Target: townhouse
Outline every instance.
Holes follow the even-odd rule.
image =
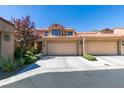
[[[37,31],[41,38],[36,41],[35,42],[35,47],[36,47],[40,48],[43,53],[43,54],[48,55],[65,55],[63,56],[70,55],[82,55],[86,54],[99,55],[123,55],[124,53],[124,28],[114,28],[113,30],[109,29],[105,29],[97,32],[76,32],[75,29],[71,28],[66,28],[61,25],[57,24],[53,24],[47,28],[42,28],[34,30]]]

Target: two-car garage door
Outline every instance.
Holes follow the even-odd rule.
[[[94,55],[117,55],[118,53],[118,46],[116,41],[106,41],[108,42],[104,41],[88,41],[87,43],[86,41],[85,49],[86,53]],[[49,42],[48,44],[47,51],[48,55],[77,55],[79,51],[78,51],[77,47],[77,43],[75,42],[60,42],[54,43],[50,42],[52,43]]]
[[[111,42],[99,42],[95,41],[97,42],[91,41],[89,42],[87,42],[87,46],[86,49],[87,47],[87,52],[88,54],[99,55],[114,55],[118,54],[118,51],[117,48],[118,50],[117,46],[117,42],[113,41],[115,42],[109,41]]]
[[[48,43],[48,55],[77,55],[77,48],[76,45],[77,47],[76,42],[72,43],[67,42],[69,43]]]

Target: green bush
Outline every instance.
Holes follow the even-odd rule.
[[[21,48],[17,47],[16,47],[14,55],[16,60],[17,59],[18,59],[22,57],[22,55]]]
[[[84,58],[86,58],[88,60],[92,61],[96,61],[97,60],[95,56],[91,55],[87,55],[89,54],[85,55],[84,54]]]
[[[25,55],[24,54],[25,61],[24,65],[25,63],[25,65],[30,64],[36,61],[37,61],[38,57],[34,55],[31,51],[27,51]]]
[[[18,67],[20,67],[24,66],[25,60],[22,56],[21,58],[20,58],[16,60],[15,60]]]
[[[38,60],[39,56],[37,56],[30,51],[26,51],[26,52],[23,56],[22,58],[22,55],[19,53],[20,49],[17,49],[16,54],[15,52],[16,56],[16,59],[15,60],[9,59],[11,58],[0,59],[0,70],[6,72],[10,72],[16,70],[20,67],[24,67],[22,66],[30,64]]]
[[[35,56],[39,59],[40,59],[44,56],[42,55],[44,54],[40,53]]]
[[[5,72],[8,72],[16,70],[16,64],[12,59],[6,58],[5,59],[1,59],[0,62],[0,69]]]
[[[38,54],[39,53],[38,49],[37,49],[34,47],[33,47],[29,50],[34,54]]]

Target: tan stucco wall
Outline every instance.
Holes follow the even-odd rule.
[[[14,56],[14,25],[13,25],[6,20],[2,18],[0,18],[0,58],[12,58],[13,60]],[[9,40],[5,40],[5,35],[9,35]]]
[[[0,31],[7,32],[14,32],[14,27],[11,25],[6,23],[1,20],[0,21]]]
[[[124,54],[124,46],[121,46],[120,42],[119,41],[123,38],[118,37],[120,38],[110,37],[105,37],[107,38],[103,37],[99,37],[101,38],[95,37],[82,37],[78,38],[74,38],[76,39],[72,38],[71,39],[63,38],[44,38],[43,44],[45,40],[45,47],[43,47],[43,51],[46,55],[48,52],[48,43],[55,43],[59,42],[63,43],[67,42],[65,43],[75,42],[77,45],[77,55],[83,55],[88,53],[89,51],[88,42],[92,42],[93,43],[89,45],[91,45],[90,52],[95,52],[92,54],[101,55],[113,55]],[[94,42],[98,42],[98,44],[97,44]],[[94,48],[95,46],[95,49],[92,49],[92,47]],[[66,51],[66,50],[67,49],[63,50]],[[83,42],[80,42],[81,41]]]
[[[47,42],[44,40],[42,43],[42,53],[45,55],[47,55]]]
[[[13,33],[1,32],[1,57],[3,58],[7,57],[12,58],[14,58],[14,34]],[[7,33],[10,37],[10,41],[6,41],[4,38],[4,37]]]
[[[124,35],[124,28],[115,28],[114,30],[114,34],[119,34]]]

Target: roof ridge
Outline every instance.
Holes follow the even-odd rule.
[[[0,21],[1,20],[13,26],[15,26],[15,25],[2,17],[0,17]]]

